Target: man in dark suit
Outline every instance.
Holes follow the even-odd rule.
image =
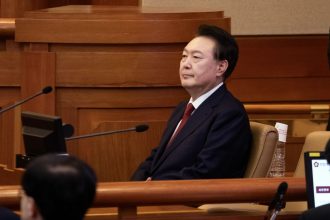
[[[228,178],[243,177],[249,156],[252,137],[247,114],[242,104],[228,91],[224,82],[230,75],[236,66],[238,55],[238,47],[234,38],[224,30],[215,26],[201,25],[196,36],[184,48],[180,65],[180,76],[181,84],[191,96],[190,100],[181,103],[177,106],[169,120],[158,147],[153,150],[150,155],[138,168],[132,176],[132,180],[167,180],[221,178]]]
[[[322,220],[329,219],[330,213],[330,204],[326,204],[306,211],[300,216],[300,220]],[[330,141],[329,139],[325,148],[325,156],[327,160],[327,161],[330,165]]]

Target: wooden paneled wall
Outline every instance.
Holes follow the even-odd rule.
[[[319,35],[299,36],[267,36],[239,37],[237,38],[240,48],[240,58],[236,69],[228,83],[233,92],[245,103],[251,102],[256,103],[260,102],[264,103],[285,102],[293,103],[302,102],[328,102],[330,97],[329,95],[330,75],[328,64],[327,52],[328,38],[326,35]]]
[[[93,166],[101,181],[126,181],[139,163],[148,155],[151,148],[157,145],[169,115],[176,104],[183,99],[188,98],[187,93],[181,88],[178,75],[179,62],[182,48],[192,37],[199,23],[212,23],[230,30],[230,19],[224,18],[222,12],[212,13],[162,14],[140,14],[137,10],[100,6],[67,7],[26,13],[26,17],[16,21],[16,42],[9,38],[1,39],[0,66],[0,107],[32,94],[47,85],[54,86],[55,92],[23,105],[21,109],[61,116],[64,122],[74,125],[76,135],[131,127],[141,123],[148,123],[150,128],[147,132],[119,134],[68,142],[68,152],[78,156]],[[326,50],[329,36],[323,35],[293,36],[237,36],[240,47],[240,58],[237,68],[229,80],[228,85],[235,95],[246,104],[267,103],[330,103],[329,85],[330,81]],[[13,152],[23,152],[21,146],[14,146],[19,126],[19,114],[12,111],[0,116],[1,139],[0,144],[0,162],[13,167],[15,163]],[[291,138],[290,146],[295,146],[291,152],[293,158],[299,150],[305,137]],[[268,119],[251,113],[251,119]],[[286,121],[287,117],[271,116]],[[290,166],[291,172],[294,167],[294,163]],[[293,114],[289,117],[301,117]]]
[[[41,0],[0,0],[0,17],[7,18],[9,18],[22,17],[25,11],[33,10],[37,9],[46,8],[48,5],[47,1]]]
[[[100,131],[120,129],[130,127],[143,123],[147,123],[151,126],[147,133],[128,133],[76,141],[67,144],[69,153],[77,155],[92,165],[95,169],[101,181],[112,181],[127,180],[136,167],[148,154],[152,147],[156,146],[167,119],[174,106],[181,100],[187,97],[186,92],[180,87],[177,72],[181,51],[186,42],[192,37],[199,24],[204,23],[212,23],[230,30],[230,18],[223,18],[223,12],[175,14],[141,14],[138,9],[113,8],[111,7],[71,6],[63,8],[26,13],[26,18],[16,20],[16,40],[24,48],[20,55],[21,70],[20,75],[20,92],[23,97],[30,95],[47,85],[52,85],[55,89],[54,93],[41,97],[22,106],[22,111],[26,110],[44,113],[60,115],[65,123],[71,123],[76,127],[76,135]],[[173,30],[174,25],[180,27]],[[10,164],[15,164],[12,159]],[[152,32],[147,30],[158,30]]]
[[[0,25],[3,24],[0,28],[0,99],[0,107],[2,107],[13,103],[20,98],[21,72],[20,63],[20,45],[14,42],[13,29],[12,25],[14,20],[6,20],[0,20]],[[20,113],[18,108],[16,110],[3,113],[0,117],[0,164],[5,164],[12,169],[14,166],[15,154],[22,151],[21,140],[19,133],[20,131],[18,116]]]
[[[138,6],[139,4],[139,0],[0,0],[0,17],[7,18],[11,18],[22,17],[26,11],[28,11],[46,8],[63,6],[66,5],[109,5]]]

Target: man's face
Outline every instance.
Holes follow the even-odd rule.
[[[180,78],[182,86],[190,93],[194,100],[200,96],[213,88],[221,82],[223,81],[222,76],[228,65],[222,65],[227,63],[227,61],[217,61],[214,57],[214,52],[216,44],[211,38],[201,36],[195,38],[189,42],[183,51],[182,58],[180,64]]]

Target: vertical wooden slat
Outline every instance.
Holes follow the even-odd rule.
[[[46,86],[50,86],[55,87],[55,53],[50,52],[46,51],[31,51],[27,52],[22,52],[22,97],[27,97],[36,93],[43,89]],[[25,104],[22,109],[46,114],[55,114],[55,90],[53,92],[34,99]]]
[[[1,124],[0,129],[1,127],[0,142],[0,147],[1,145],[0,152],[0,163],[7,165],[7,167],[12,168],[14,168],[15,163],[14,156],[14,150],[13,145],[14,145],[13,141],[14,121],[13,123],[14,116],[14,112],[12,111],[7,111],[1,115]]]
[[[14,156],[15,158],[16,156],[16,154],[24,154],[23,143],[22,138],[22,134],[21,115],[21,108],[19,105],[14,111],[14,118],[13,127],[14,125],[13,132],[14,130],[13,137],[13,144]]]
[[[137,207],[135,206],[119,206],[118,209],[118,216],[120,220],[132,220],[137,219]]]

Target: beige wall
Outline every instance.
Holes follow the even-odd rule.
[[[330,0],[181,0],[142,0],[142,4],[144,8],[153,7],[160,7],[175,11],[176,10],[209,11],[220,10],[224,10],[226,16],[231,17],[232,21],[232,33],[236,35],[280,34],[322,34],[329,33],[330,19]]]

